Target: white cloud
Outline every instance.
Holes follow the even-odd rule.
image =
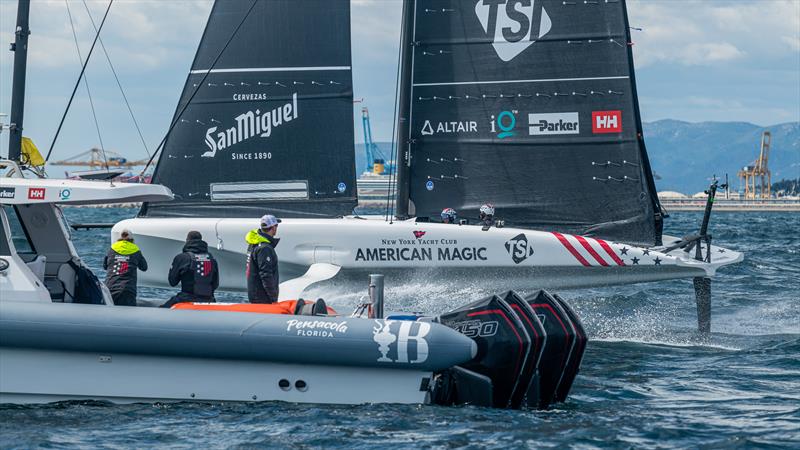
[[[192,53],[199,39],[212,4],[210,0],[190,1],[186,0],[150,1],[116,1],[112,6],[101,34],[101,38],[115,65],[129,72],[138,72],[152,70],[172,61],[174,55]],[[57,0],[32,1],[30,17],[31,34],[30,38],[29,67],[33,69],[73,68],[78,64],[73,35],[65,2]],[[95,35],[94,28],[82,1],[70,0],[69,7],[82,54],[86,56]],[[0,35],[12,42],[16,13],[16,2],[0,1]],[[100,26],[108,1],[86,1],[96,26]],[[0,66],[10,64],[13,55],[8,52],[0,52]],[[103,55],[93,54],[93,58],[105,59]]]
[[[634,51],[637,67],[641,68],[660,63],[666,63],[688,65],[716,65],[723,62],[740,62],[753,59],[766,60],[785,57],[788,53],[800,51],[800,0],[762,0],[751,2],[718,0],[714,1],[688,0],[631,0],[628,6],[631,26],[644,28],[642,32],[634,32],[632,38],[635,44]]]

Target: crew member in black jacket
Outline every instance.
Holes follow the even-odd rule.
[[[279,239],[275,237],[280,220],[272,215],[264,215],[260,221],[260,228],[249,231],[245,238],[248,245],[246,272],[249,302],[254,303],[273,303],[278,301],[279,285],[278,259],[274,248],[278,243]]]
[[[219,277],[218,264],[214,258],[208,251],[208,245],[202,238],[201,232],[191,230],[187,235],[186,242],[181,253],[174,257],[168,276],[169,285],[174,286],[181,282],[181,291],[162,306],[168,308],[177,303],[186,302],[215,302],[214,291],[219,287]]]
[[[122,230],[120,239],[113,243],[103,261],[103,268],[107,271],[105,283],[111,294],[115,305],[126,306],[136,306],[137,284],[137,270],[147,271],[147,263],[140,250],[134,242],[133,234],[128,230]]]

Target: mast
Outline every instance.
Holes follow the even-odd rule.
[[[10,49],[15,53],[14,57],[11,114],[10,119],[9,136],[8,159],[16,161],[21,161],[21,147],[23,124],[25,88],[28,37],[30,33],[29,20],[30,0],[18,0],[17,21],[15,32],[15,40]]]
[[[399,219],[409,216],[409,177],[411,141],[411,121],[410,115],[411,109],[413,72],[412,67],[414,43],[414,15],[416,0],[404,0],[402,15],[401,46],[401,67],[398,118],[398,130],[397,139],[398,155],[396,167],[397,181],[396,215]]]

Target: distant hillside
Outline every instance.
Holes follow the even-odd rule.
[[[645,141],[653,170],[662,178],[656,181],[658,190],[673,190],[690,194],[704,189],[710,176],[714,174],[723,179],[727,172],[733,190],[738,187],[737,171],[749,164],[758,156],[761,134],[765,129],[772,132],[772,143],[769,162],[773,182],[784,178],[794,179],[800,176],[800,123],[787,123],[766,127],[740,122],[713,122],[691,123],[674,120],[663,120],[644,124]]]
[[[668,119],[644,124],[645,140],[652,167],[661,179],[656,181],[657,190],[672,190],[692,194],[707,187],[708,179],[715,174],[722,179],[728,173],[732,189],[738,188],[737,170],[751,163],[758,155],[761,134],[765,129],[772,132],[772,146],[769,161],[773,182],[783,179],[794,179],[800,177],[800,123],[787,123],[766,127],[740,122],[712,122],[692,123]],[[364,143],[356,143],[357,173],[362,173],[365,162]],[[389,160],[391,143],[377,143]]]

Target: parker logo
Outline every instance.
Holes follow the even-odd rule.
[[[13,187],[4,187],[0,188],[0,198],[9,199],[13,199],[15,196],[15,188]]]
[[[478,0],[475,6],[475,12],[479,21],[487,35],[492,41],[493,48],[502,61],[507,62],[514,58],[539,39],[546,35],[552,29],[552,22],[547,12],[542,6],[540,0]]]
[[[534,254],[533,246],[530,244],[525,234],[519,234],[505,243],[505,247],[515,264],[518,264]]]
[[[592,130],[594,134],[615,133],[622,133],[622,113],[619,109],[615,111],[592,111]]]
[[[205,157],[214,157],[217,152],[231,147],[239,143],[256,136],[267,138],[271,136],[273,129],[298,118],[298,108],[297,93],[293,93],[292,101],[268,111],[262,111],[258,109],[241,114],[234,118],[236,126],[217,132],[218,127],[212,127],[207,130],[205,138],[205,143],[209,150],[200,156]]]
[[[413,232],[414,236],[418,239],[420,239],[427,233],[424,231],[414,230]]]
[[[44,200],[45,198],[45,188],[29,188],[28,191],[28,199],[35,200]]]
[[[452,133],[477,133],[477,122],[473,121],[447,122],[438,122],[435,127],[430,120],[425,120],[421,131],[421,135],[447,134]]]
[[[576,112],[571,112],[567,113],[531,114],[529,114],[529,135],[551,135],[574,134],[579,134],[579,114]]]

